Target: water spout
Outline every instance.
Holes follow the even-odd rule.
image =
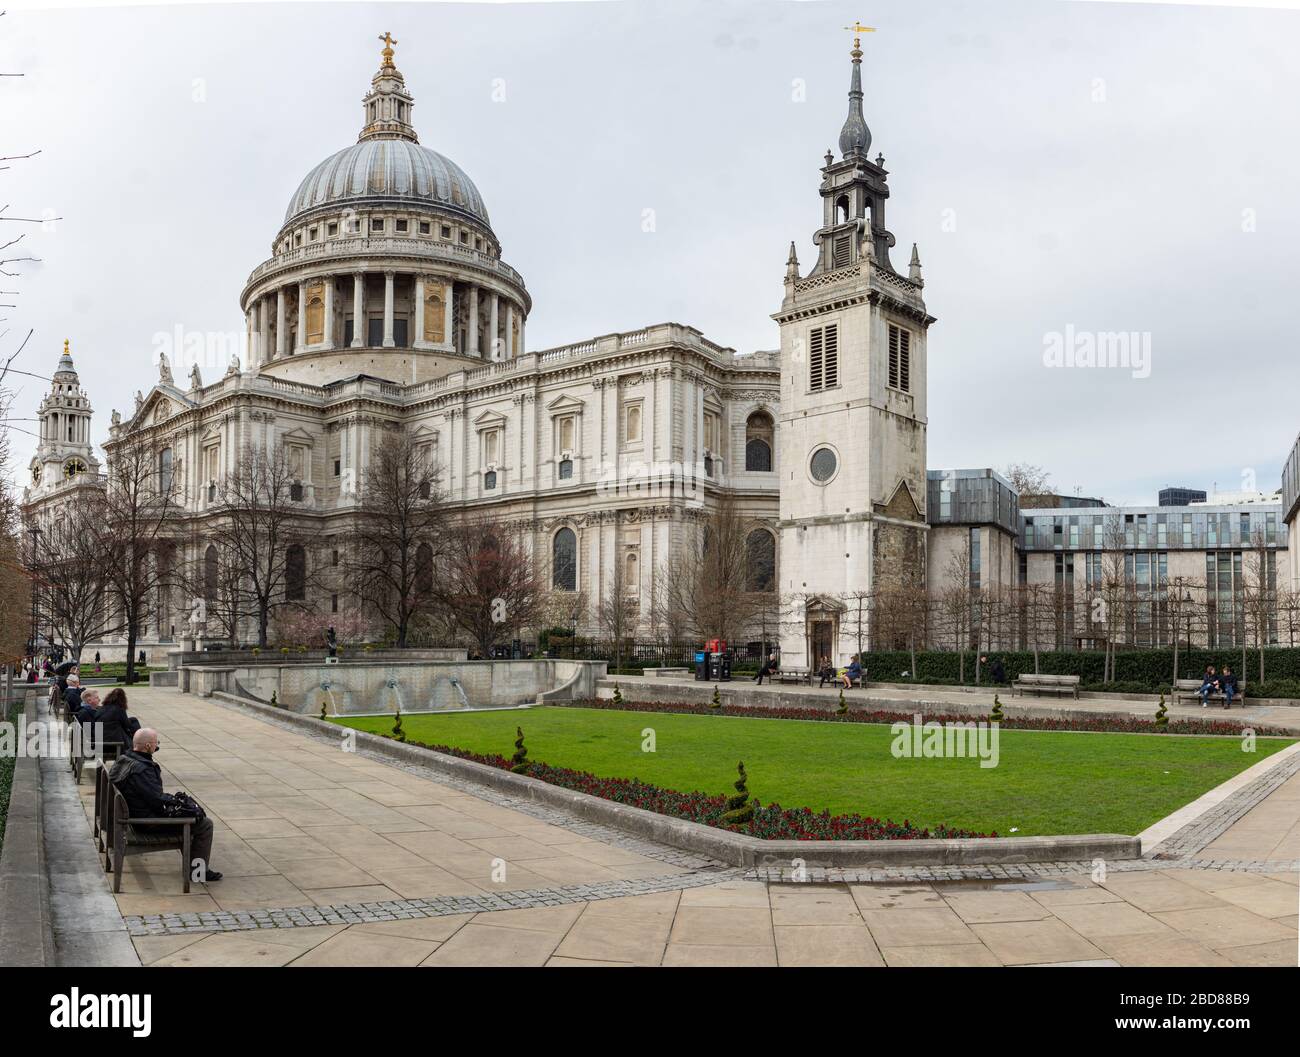
[[[461,701],[462,707],[468,709],[470,706],[464,688],[457,677],[449,677],[449,684],[454,688]]]

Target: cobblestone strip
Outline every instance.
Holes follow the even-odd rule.
[[[1143,858],[1153,858],[1159,861],[1180,860],[1204,848],[1296,774],[1300,772],[1300,753],[1295,753],[1289,759],[1275,766],[1190,822],[1144,854]]]
[[[304,906],[246,911],[216,911],[123,917],[132,936],[174,935],[195,932],[223,932],[388,921],[552,906],[687,889],[720,883],[745,875],[744,869],[732,868],[633,880],[610,881],[532,890],[323,906]]]
[[[305,906],[247,911],[221,911],[124,917],[132,936],[174,935],[201,932],[225,932],[350,924],[554,906],[696,888],[736,880],[782,883],[907,885],[952,882],[984,882],[1031,885],[1068,881],[1090,875],[1096,866],[1090,861],[961,867],[919,867],[864,870],[810,867],[802,871],[790,867],[730,868],[642,879],[605,882],[532,890],[326,906]],[[1175,862],[1128,860],[1106,863],[1108,874],[1174,869],[1220,870],[1238,872],[1300,874],[1300,860],[1247,861],[1186,859]]]

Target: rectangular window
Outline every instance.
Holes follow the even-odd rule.
[[[344,346],[350,346],[354,335],[354,321],[351,317],[344,320],[344,331],[343,342]]]
[[[809,391],[816,391],[836,387],[838,383],[838,324],[831,324],[821,327],[812,329],[809,336]]]
[[[1182,525],[1182,539],[1184,547],[1191,547],[1193,542],[1192,523],[1191,515],[1184,515]]]
[[[559,451],[574,451],[576,446],[576,416],[569,415],[557,419],[557,447]]]
[[[624,413],[624,444],[640,444],[642,437],[642,408],[640,402],[625,404]]]
[[[847,235],[841,235],[834,238],[832,257],[832,268],[838,268],[851,264],[851,238]]]
[[[341,461],[339,458],[335,458],[333,462],[333,476],[338,477],[341,475]]]
[[[395,318],[393,322],[394,340],[395,347],[404,348],[408,346],[408,320],[403,318]]]
[[[371,219],[371,232],[384,232],[384,219]]]
[[[483,461],[485,465],[495,464],[499,461],[500,447],[500,429],[494,429],[483,432]]]
[[[374,317],[367,320],[367,342],[370,347],[378,347],[382,346],[383,338],[383,321],[382,317]]]
[[[888,372],[888,387],[910,393],[910,331],[890,323],[889,327]]]
[[[445,239],[450,239],[452,236],[451,227],[448,225],[441,225],[440,232],[441,237]]]
[[[704,440],[706,449],[713,455],[720,454],[720,421],[718,415],[706,411],[704,418]]]
[[[405,219],[398,219],[396,222],[396,232],[408,232],[408,221]]]
[[[429,222],[419,222],[419,234],[426,235],[430,234],[431,227]]]
[[[313,241],[313,242],[317,240],[318,229],[315,227],[309,228],[309,241]]]
[[[327,225],[327,235],[332,237],[338,235],[338,226],[337,222],[332,222]]]

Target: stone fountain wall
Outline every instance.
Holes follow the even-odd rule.
[[[541,703],[550,700],[576,700],[595,696],[597,681],[605,675],[605,662],[544,660],[365,662],[344,661],[334,665],[302,663],[252,663],[232,665],[186,665],[182,672],[181,687],[205,697],[220,691],[267,703],[274,697],[279,706],[300,713],[318,714],[324,703],[329,714],[391,713],[399,709],[409,713]]]

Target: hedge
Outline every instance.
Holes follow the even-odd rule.
[[[1170,689],[1173,666],[1172,648],[1117,651],[1113,681],[1103,684],[1104,651],[1040,651],[1038,671],[1042,674],[1079,675],[1082,687],[1127,692],[1157,692]],[[1213,664],[1217,669],[1229,664],[1247,685],[1247,696],[1267,696],[1264,690],[1278,690],[1281,696],[1293,696],[1300,687],[1300,648],[1271,647],[1264,650],[1266,684],[1258,685],[1259,649],[1246,649],[1246,669],[1242,670],[1242,652],[1240,648],[1179,650],[1179,679],[1199,678],[1207,665]],[[864,654],[864,666],[873,682],[959,683],[962,655],[955,651],[917,651],[916,670],[910,677],[902,675],[912,669],[911,655],[906,651],[878,651]],[[1035,671],[1033,651],[983,650],[990,664],[996,658],[1002,661],[1008,680]],[[965,682],[974,683],[976,651],[965,652]],[[988,682],[987,665],[981,668],[981,682]]]

